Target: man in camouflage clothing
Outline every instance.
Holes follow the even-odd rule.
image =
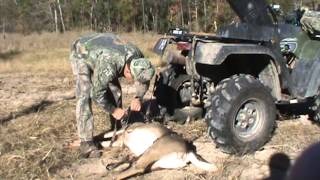
[[[313,11],[306,9],[305,12],[302,17],[300,21],[301,21],[302,27],[305,31],[313,35],[320,35],[320,12],[318,11]]]
[[[77,99],[76,116],[78,133],[80,138],[80,152],[82,157],[96,157],[100,155],[99,151],[93,142],[93,120],[91,104],[91,99],[95,101],[98,105],[111,114],[110,117],[112,128],[115,128],[116,124],[119,129],[120,125],[120,121],[126,112],[122,107],[122,98],[121,87],[118,78],[123,77],[129,80],[135,79],[136,94],[135,98],[131,101],[131,111],[140,111],[141,107],[141,101],[148,88],[155,71],[149,60],[143,58],[141,51],[134,45],[121,40],[118,36],[108,33],[104,34],[93,34],[79,38],[72,45],[70,58],[76,80],[76,93]]]

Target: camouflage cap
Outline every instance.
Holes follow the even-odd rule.
[[[133,59],[130,64],[130,70],[133,77],[136,80],[143,83],[151,80],[155,72],[155,70],[154,68],[148,59],[143,58],[139,58],[137,59]]]
[[[129,59],[143,58],[144,57],[143,54],[138,47],[133,44],[129,43],[125,45],[124,46],[126,53],[126,58]]]

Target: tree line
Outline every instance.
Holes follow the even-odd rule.
[[[61,32],[78,29],[90,29],[96,31],[123,31],[127,32],[134,31],[142,31],[165,32],[172,27],[183,27],[193,31],[214,32],[219,26],[233,21],[237,21],[237,18],[225,0],[0,0],[0,29],[4,32],[18,32],[25,33],[46,31],[57,32]],[[275,3],[280,4],[285,11],[292,10],[298,4],[304,2],[301,0],[269,0],[269,3]],[[303,0],[315,4],[315,0]]]

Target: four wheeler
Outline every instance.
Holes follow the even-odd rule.
[[[161,109],[161,113],[167,118],[184,120],[188,117],[199,117],[204,116],[207,123],[210,136],[218,146],[225,152],[240,155],[258,150],[271,138],[276,123],[277,107],[284,104],[289,106],[299,103],[307,103],[310,110],[310,117],[320,122],[320,97],[319,93],[320,81],[320,34],[320,12],[307,11],[301,20],[302,28],[295,25],[278,22],[276,14],[265,0],[227,0],[231,7],[239,17],[241,22],[220,28],[217,35],[199,34],[193,34],[181,29],[171,29],[171,36],[159,39],[153,50],[169,62],[161,71],[156,84],[156,89],[154,94]],[[175,43],[179,50],[173,51],[168,48]]]

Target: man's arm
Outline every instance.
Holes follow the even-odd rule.
[[[110,102],[105,96],[108,89],[108,84],[114,79],[116,74],[115,69],[110,63],[99,61],[96,65],[96,69],[95,69],[93,81],[92,96],[94,101],[107,112],[111,113],[116,109],[115,105]]]
[[[143,98],[143,97],[148,89],[150,83],[148,82],[150,81],[143,83],[139,82],[135,82],[136,91],[136,95],[134,99],[131,101],[131,105],[130,106],[132,111],[140,111],[141,109],[141,105]]]

